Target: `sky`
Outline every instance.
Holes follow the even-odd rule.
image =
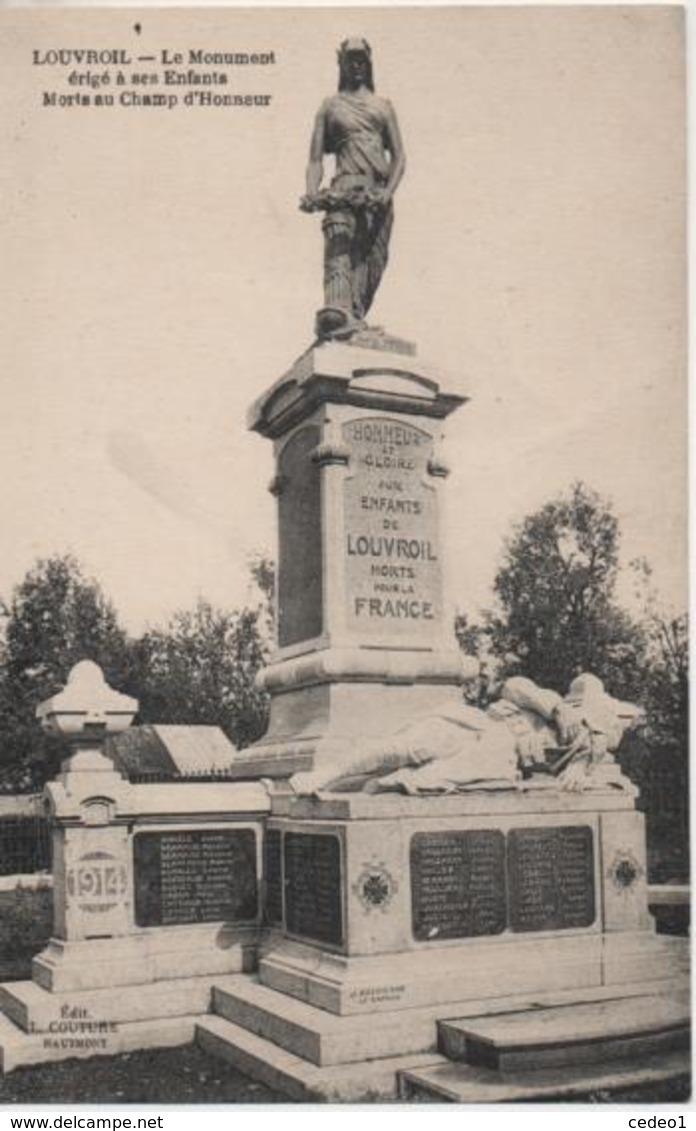
[[[372,44],[377,90],[394,102],[409,162],[398,193],[390,263],[368,320],[410,340],[445,374],[445,387],[472,397],[448,422],[445,538],[455,602],[464,611],[490,604],[493,578],[511,525],[580,479],[612,501],[622,527],[622,561],[647,556],[663,601],[678,610],[686,604],[685,199],[682,19],[678,8],[465,8],[419,9],[8,9],[1,11],[0,188],[1,417],[0,595],[6,596],[38,556],[71,550],[111,598],[133,633],[205,598],[230,608],[252,599],[249,558],[275,549],[272,444],[245,429],[247,408],[311,343],[315,309],[322,305],[320,220],[298,211],[312,121],[321,100],[336,88],[336,47],[346,36],[365,35]],[[32,64],[32,53],[67,47],[115,48],[156,55],[162,50],[275,51],[276,64],[230,72],[230,91],[272,94],[268,109],[43,108],[43,90],[65,90],[69,69]]]

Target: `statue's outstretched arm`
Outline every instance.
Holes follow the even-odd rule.
[[[523,710],[532,711],[555,727],[561,747],[572,745],[580,737],[582,718],[570,709],[558,693],[548,689],[539,688],[533,681],[525,677],[516,676],[506,680],[500,696]]]
[[[541,688],[530,679],[520,676],[514,676],[505,681],[501,693],[501,697],[521,709],[532,711],[547,721],[551,721],[554,713],[563,703],[562,697],[553,691]]]

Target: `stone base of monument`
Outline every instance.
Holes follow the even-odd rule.
[[[478,941],[448,949],[445,954],[399,954],[384,958],[351,958],[340,961],[333,956],[318,957],[287,942],[275,949],[271,957],[261,961],[259,971],[262,984],[339,1016],[388,1012],[395,1008],[408,1009],[446,1005],[480,998],[544,994],[550,992],[583,992],[590,989],[613,987],[618,994],[626,984],[634,989],[661,977],[669,983],[683,966],[684,941],[626,933],[614,939],[566,937],[521,940],[502,946]]]
[[[669,980],[639,985],[481,999],[477,1001],[341,1017],[264,987],[254,979],[239,977],[216,987],[213,997],[214,1016],[202,1019],[195,1025],[198,1044],[248,1075],[296,1100],[352,1101],[395,1098],[459,1099],[465,1102],[498,1102],[518,1098],[584,1095],[599,1087],[605,1090],[671,1078],[688,1073],[688,1002],[683,986]],[[463,1032],[499,1022],[505,1034],[513,1017],[519,1037],[524,1023],[529,1021],[525,1063],[476,1066],[462,1063]],[[468,1094],[452,1095],[457,1074],[465,1076]],[[565,1040],[558,1023],[547,1023],[561,1015],[565,1023]],[[510,1057],[510,1046],[503,1043],[504,1055]]]
[[[550,1044],[567,1045],[567,1061],[577,1069],[577,1094],[589,1089],[588,1047],[602,1060],[623,1056],[611,1079],[624,1082],[644,1068],[663,1077],[684,1070],[683,1044],[688,1017],[688,948],[682,939],[657,937],[647,907],[643,816],[634,810],[631,791],[564,793],[554,789],[415,798],[391,795],[275,796],[265,837],[266,920],[273,924],[262,947],[258,979],[232,978],[213,992],[213,1016],[196,1026],[200,1043],[253,1076],[299,1100],[318,1097],[349,1100],[394,1096],[397,1079],[411,1082],[444,1072],[464,1019],[515,1013],[518,1032],[544,1008]],[[468,1064],[466,1072],[507,1072],[520,1067],[514,1051],[504,1046],[497,1064]],[[521,1042],[528,1049],[540,1032],[538,1020]]]
[[[661,946],[648,911],[643,815],[635,811],[629,790],[564,792],[551,788],[422,797],[352,794],[311,797],[276,796],[265,837],[266,920],[275,930],[262,955],[259,972],[262,983],[339,1015],[416,1007],[475,997],[572,989],[652,979]]]

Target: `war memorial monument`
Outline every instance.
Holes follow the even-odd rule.
[[[648,908],[644,818],[613,754],[640,708],[616,700],[590,672],[577,677],[564,697],[513,677],[485,710],[466,705],[461,694],[464,661],[454,639],[444,582],[439,503],[448,472],[439,452],[446,419],[468,399],[407,342],[366,321],[387,263],[396,194],[406,163],[396,112],[375,89],[370,45],[350,38],[339,49],[339,91],[321,104],[312,133],[303,212],[320,214],[324,243],[324,295],[311,347],[250,408],[249,427],[273,442],[279,537],[275,655],[260,677],[271,701],[268,732],[243,753],[212,746],[209,734],[182,745],[164,726],[148,746],[130,725],[138,704],[107,686],[89,660],[74,669],[66,689],[38,708],[43,723],[68,737],[74,751],[45,793],[54,828],[55,933],[35,962],[32,981],[0,986],[0,1059],[4,1072],[22,1064],[195,1041],[292,1100],[414,1099],[483,1102],[578,1097],[688,1072],[688,987],[684,940],[657,936]],[[222,769],[218,778],[192,778],[190,769]],[[328,156],[335,158],[334,177],[325,182]]]

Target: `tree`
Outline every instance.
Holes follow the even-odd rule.
[[[503,562],[493,584],[501,609],[487,617],[485,628],[495,655],[516,658],[522,671],[541,685],[564,692],[579,671],[592,671],[600,677],[615,696],[631,698],[640,688],[646,645],[643,631],[613,599],[618,568],[619,526],[610,504],[582,483],[574,483],[569,494],[552,501],[522,521],[506,545]]]
[[[263,735],[267,720],[267,696],[255,687],[255,675],[266,661],[268,649],[263,630],[264,606],[227,612],[200,599],[194,610],[175,613],[165,628],[151,630],[137,643],[138,666],[142,674],[139,721],[156,723],[203,724],[219,726],[239,749]]]
[[[642,735],[644,746],[635,750],[628,743],[623,753],[622,764],[640,788],[647,812],[652,879],[660,882],[688,880],[689,866],[689,660],[687,615],[669,612],[664,608],[652,583],[652,569],[643,558],[630,564],[638,580],[638,594],[643,610],[641,621],[646,638],[646,656],[640,700],[646,711],[646,725]]]
[[[4,631],[0,645],[0,771],[2,788],[23,790],[38,787],[55,772],[64,749],[60,743],[42,733],[35,719],[35,710],[39,703],[62,688],[73,665],[83,658],[93,659],[102,667],[109,682],[126,692],[133,681],[128,641],[114,610],[96,582],[85,577],[77,560],[69,554],[39,559],[15,590],[9,604],[3,604]]]
[[[651,751],[649,788],[657,818],[653,820],[655,831],[654,841],[660,846],[655,855],[654,877],[661,881],[688,880],[689,870],[689,724],[688,623],[686,614],[672,617],[657,614],[652,616],[650,639],[651,661],[648,669],[645,702],[647,713],[646,739]]]
[[[276,585],[274,561],[265,554],[255,554],[249,564],[251,577],[259,591],[261,599],[260,609],[259,628],[261,632],[264,649],[270,653],[275,639],[275,593]]]
[[[518,673],[565,694],[573,677],[582,670],[598,674],[611,694],[640,704],[646,712],[646,725],[640,734],[627,736],[617,755],[623,768],[639,787],[648,822],[648,840],[651,875],[654,880],[686,879],[688,870],[688,654],[686,616],[665,614],[651,585],[651,570],[645,561],[631,563],[639,582],[641,614],[636,620],[615,603],[615,588],[619,566],[619,524],[608,502],[579,482],[566,495],[550,502],[518,524],[505,547],[503,560],[494,582],[499,607],[477,623],[460,614],[454,630],[463,650],[477,654],[499,678]],[[485,672],[464,691],[471,703],[484,701],[497,682]]]
[[[643,557],[629,563],[637,583],[636,596],[642,607],[641,622],[645,633],[647,666],[645,672],[646,694],[649,701],[648,742],[663,749],[668,747],[683,750],[688,746],[688,705],[689,671],[688,618],[686,613],[677,614],[664,608],[652,580],[652,568]]]
[[[218,725],[240,749],[262,735],[267,721],[267,697],[255,687],[255,674],[266,661],[271,647],[273,580],[272,564],[262,556],[254,559],[250,571],[260,593],[257,606],[236,611],[216,609],[203,600],[193,610],[176,613],[165,628],[149,630],[140,639],[130,640],[119,623],[114,607],[94,580],[86,578],[72,555],[56,555],[38,560],[15,590],[9,603],[0,603],[0,791],[23,791],[39,788],[54,775],[67,751],[63,742],[42,732],[34,715],[39,702],[63,688],[73,664],[88,657],[100,665],[109,684],[139,700],[138,722]]]

